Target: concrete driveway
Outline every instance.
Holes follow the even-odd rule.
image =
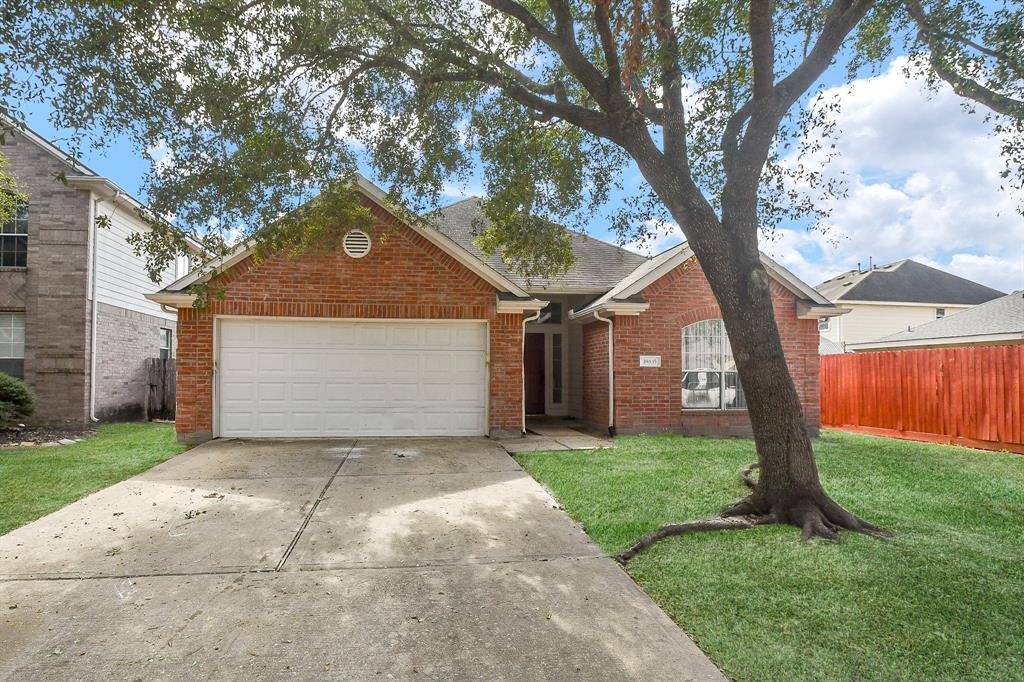
[[[213,676],[235,679],[302,678],[380,679],[721,680],[723,676],[688,638],[557,506],[554,500],[495,443],[486,439],[362,439],[329,441],[214,441],[189,451],[137,477],[104,490],[0,538],[0,679],[195,679]]]

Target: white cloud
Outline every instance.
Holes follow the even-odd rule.
[[[1024,218],[1016,211],[1022,196],[1001,189],[1000,142],[980,115],[964,112],[961,99],[945,86],[935,93],[926,90],[921,80],[908,80],[903,71],[906,62],[903,58],[895,60],[884,74],[825,91],[825,97],[836,97],[841,104],[834,150],[839,156],[826,167],[828,176],[846,178],[848,195],[825,202],[832,213],[824,222],[832,241],[796,230],[780,230],[782,235],[768,250],[812,284],[871,259],[878,264],[911,257],[1006,291],[1024,286]]]
[[[474,196],[481,197],[485,195],[485,191],[482,185],[474,181],[467,184],[461,183],[454,183],[448,182],[444,183],[441,189],[441,197],[447,199],[458,200]]]
[[[157,175],[160,175],[174,163],[174,156],[173,152],[165,140],[161,139],[155,144],[149,147],[146,152],[153,163]]]
[[[646,236],[623,244],[622,247],[645,256],[652,256],[662,252],[686,240],[680,228],[676,223],[662,220],[650,219],[647,222]]]

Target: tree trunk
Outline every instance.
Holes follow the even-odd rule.
[[[756,225],[724,225],[707,205],[706,211],[697,201],[663,194],[657,182],[651,183],[684,231],[719,304],[745,395],[758,456],[759,476],[749,495],[722,512],[722,517],[747,517],[750,522],[740,527],[751,527],[765,523],[787,523],[800,527],[804,538],[818,537],[836,540],[840,528],[876,534],[885,532],[851,514],[829,498],[822,487],[802,405],[786,361],[774,312],[769,274],[760,261]],[[738,213],[727,206],[722,213],[728,216]],[[683,532],[693,532],[682,523]]]

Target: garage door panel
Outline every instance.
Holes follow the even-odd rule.
[[[454,345],[459,349],[476,349],[486,347],[486,327],[483,325],[474,325],[476,326],[457,327]]]
[[[254,415],[248,412],[237,412],[225,410],[221,415],[221,426],[224,432],[250,432],[255,430]]]
[[[388,346],[395,348],[419,348],[422,344],[421,337],[422,327],[414,324],[390,327],[390,337]]]
[[[256,327],[256,345],[260,347],[295,347],[297,339],[292,338],[295,328],[287,325],[279,325],[275,324],[269,325],[253,323]]]
[[[479,435],[485,433],[486,375],[486,326],[479,323],[389,322],[341,322],[286,320],[223,320],[220,326],[220,432],[228,436]]]
[[[325,329],[319,334],[324,346],[334,348],[348,348],[355,345],[355,328],[351,325],[335,325],[324,325]]]
[[[295,382],[291,384],[292,390],[291,395],[293,400],[298,401],[313,401],[319,403],[323,401],[323,385],[318,382]]]
[[[220,365],[222,370],[229,370],[233,372],[248,372],[255,369],[255,352],[251,350],[222,349],[220,356]]]
[[[288,384],[281,382],[261,382],[255,384],[259,403],[266,403],[272,401],[282,402],[287,400],[289,396]]]
[[[285,373],[290,371],[290,353],[283,351],[271,351],[263,350],[257,352],[256,370],[261,375],[265,376],[269,373]]]
[[[323,429],[323,420],[321,411],[312,411],[310,412],[294,412],[292,416],[292,432],[297,435],[319,435]]]
[[[252,347],[255,337],[255,325],[247,323],[236,323],[229,326],[222,327],[220,338],[222,348],[241,347],[247,348]]]
[[[354,341],[353,345],[360,348],[380,348],[388,346],[389,329],[386,325],[380,324],[353,324],[355,330]]]
[[[322,370],[322,363],[323,353],[305,350],[303,351],[297,351],[292,354],[292,371],[297,374],[319,374]]]

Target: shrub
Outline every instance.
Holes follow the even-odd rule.
[[[35,408],[35,396],[31,390],[24,381],[0,371],[0,425],[7,425],[17,420],[25,418],[31,415]]]

